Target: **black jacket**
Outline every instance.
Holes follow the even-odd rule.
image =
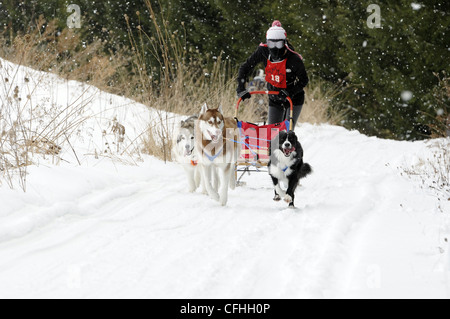
[[[286,73],[287,81],[287,91],[292,99],[294,105],[303,105],[304,101],[304,87],[308,84],[309,80],[302,59],[296,54],[288,50],[286,56],[287,60],[286,64],[287,74]],[[249,75],[253,71],[257,64],[263,63],[266,68],[269,55],[269,49],[264,46],[259,46],[257,50],[248,58],[246,62],[241,65],[238,76],[238,86],[237,90],[238,94],[246,89],[245,84]],[[269,105],[279,107],[288,107],[290,103],[286,102],[283,104],[276,96],[271,95],[269,99]],[[275,87],[268,83],[268,91],[280,91],[281,89]]]

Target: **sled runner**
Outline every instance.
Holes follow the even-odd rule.
[[[240,134],[240,142],[235,142],[242,144],[241,155],[237,162],[237,172],[243,172],[238,181],[238,185],[244,174],[251,172],[251,167],[255,171],[260,172],[263,167],[267,167],[270,159],[269,154],[270,142],[282,131],[289,131],[293,126],[293,101],[288,96],[288,100],[290,104],[290,119],[280,123],[259,126],[256,124],[240,121],[238,119],[238,111],[243,98],[239,98],[236,107],[235,116]],[[255,91],[249,93],[252,95],[260,94],[273,95],[277,95],[280,93],[276,91]],[[244,168],[239,169],[239,166],[243,166]]]

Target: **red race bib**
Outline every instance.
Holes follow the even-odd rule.
[[[288,88],[287,87],[286,74],[286,65],[287,59],[282,60],[284,61],[276,62],[271,62],[269,59],[265,70],[266,74],[266,82],[270,83],[272,85],[277,88],[284,89]]]

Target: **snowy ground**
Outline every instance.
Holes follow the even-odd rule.
[[[272,201],[273,193],[270,179],[265,172],[245,177],[246,185],[230,192],[228,205],[224,208],[200,193],[190,194],[186,191],[186,181],[183,170],[179,166],[147,157],[137,166],[124,165],[105,158],[84,160],[81,166],[63,161],[58,167],[47,163],[30,168],[27,193],[9,189],[3,185],[0,189],[0,298],[22,297],[143,298],[401,298],[450,298],[450,247],[446,240],[450,235],[450,202],[439,202],[435,196],[400,174],[399,166],[431,153],[425,142],[399,142],[372,138],[338,127],[303,124],[297,130],[305,150],[305,159],[313,166],[315,173],[303,182],[297,193],[297,210],[286,209],[285,205]]]

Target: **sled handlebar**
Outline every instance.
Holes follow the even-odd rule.
[[[252,95],[264,94],[265,95],[279,95],[280,92],[276,91],[255,91],[251,92],[248,92]],[[289,100],[290,106],[290,126],[292,129],[293,125],[293,102],[291,98],[289,97],[287,97],[288,102]],[[236,107],[235,113],[235,117],[237,120],[240,104],[242,102],[242,98],[239,98]]]

